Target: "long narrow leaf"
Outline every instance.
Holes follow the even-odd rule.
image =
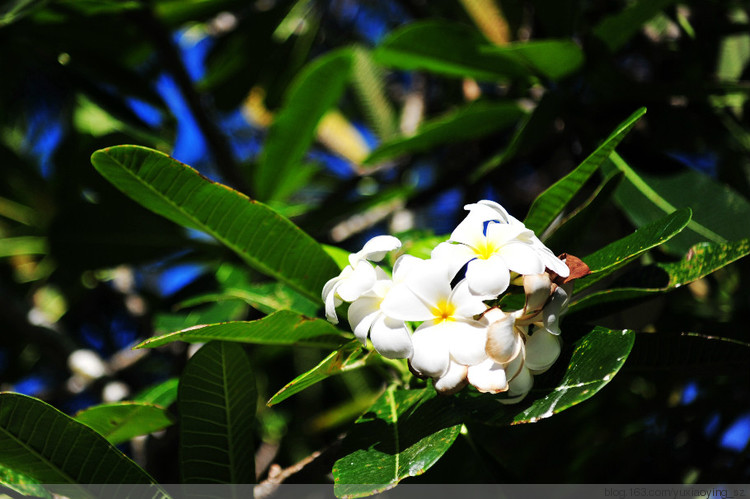
[[[199,229],[211,235],[241,256],[250,265],[261,272],[285,282],[312,299],[319,300],[320,291],[327,280],[338,272],[337,266],[315,241],[289,221],[261,203],[251,200],[242,194],[227,187],[210,181],[191,168],[160,152],[139,146],[118,146],[96,151],[92,156],[92,163],[99,172],[119,189],[147,208],[183,226]]]
[[[362,344],[357,340],[353,340],[340,348],[332,352],[315,367],[301,374],[291,381],[276,393],[267,403],[268,407],[281,402],[287,398],[331,376],[364,366],[364,358],[361,356],[362,352]]]
[[[126,441],[136,436],[143,435],[166,428],[172,424],[172,419],[168,412],[162,407],[143,402],[118,402],[120,403],[103,404],[87,408],[76,414],[75,419],[93,429],[113,444],[118,444]]]
[[[537,234],[541,234],[556,218],[591,176],[613,152],[615,148],[636,123],[646,112],[646,108],[641,108],[620,124],[610,136],[589,156],[574,170],[539,195],[532,205],[524,222],[526,226]]]
[[[352,52],[348,49],[342,49],[328,54],[314,61],[300,72],[287,93],[282,107],[269,130],[261,158],[254,174],[254,191],[260,200],[281,199],[292,192],[298,185],[294,178],[298,176],[298,169],[305,153],[314,140],[316,127],[323,116],[338,100],[342,94],[349,79],[352,62]]]
[[[654,248],[674,237],[687,226],[691,219],[691,211],[687,208],[683,208],[647,226],[642,228],[627,236],[606,246],[583,258],[591,270],[590,275],[576,281],[575,292],[581,291],[608,275],[650,249]]]
[[[326,320],[306,317],[290,311],[280,311],[254,321],[240,321],[202,325],[148,339],[134,348],[154,348],[175,341],[183,341],[191,343],[197,343],[218,340],[245,343],[276,345],[286,345],[310,343],[319,346],[332,343],[339,345],[347,340],[342,333]]]

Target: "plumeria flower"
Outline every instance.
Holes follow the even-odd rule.
[[[322,298],[324,302],[327,319],[334,324],[338,324],[338,319],[335,308],[343,302],[352,302],[372,289],[378,279],[378,274],[375,267],[369,262],[379,262],[389,252],[401,247],[401,242],[395,237],[388,235],[374,237],[368,241],[360,251],[349,255],[349,264],[341,271],[340,275],[329,280],[325,285],[322,292]]]
[[[484,317],[490,324],[487,330],[487,340],[486,349],[489,359],[480,365],[468,367],[468,381],[482,392],[497,393],[507,391],[509,397],[505,402],[516,402],[525,396],[533,385],[533,375],[546,371],[556,360],[560,354],[561,344],[559,337],[559,317],[567,303],[567,291],[560,286],[553,284],[548,273],[524,276],[523,281],[526,300],[524,308],[515,312],[507,313],[496,308],[487,312]]]
[[[465,380],[465,371],[462,367],[478,364],[488,358],[485,349],[487,323],[473,318],[488,309],[480,298],[471,294],[465,279],[451,289],[454,270],[439,260],[414,261],[402,283],[395,284],[381,304],[381,309],[386,316],[403,321],[424,321],[412,334],[413,353],[410,357],[410,366],[419,375],[435,378],[436,386],[441,386],[446,391],[454,388]]]
[[[413,351],[410,331],[403,321],[389,317],[381,310],[381,304],[393,287],[397,284],[403,283],[406,275],[414,263],[421,260],[410,255],[401,255],[394,264],[392,280],[381,268],[375,268],[378,278],[371,290],[365,293],[352,302],[348,310],[348,321],[356,337],[366,346],[368,333],[375,349],[383,356],[389,358],[409,358]]]
[[[569,270],[524,224],[508,214],[503,207],[495,202],[485,200],[478,203],[464,206],[470,212],[451,234],[449,241],[440,244],[433,250],[432,258],[445,260],[449,266],[457,271],[467,264],[466,273],[469,289],[472,293],[485,299],[496,297],[507,289],[511,281],[511,272],[523,275],[543,273],[547,267],[562,277],[568,277]]]

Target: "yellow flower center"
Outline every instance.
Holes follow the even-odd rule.
[[[432,311],[434,315],[438,321],[452,321],[456,308],[454,304],[446,300],[442,300],[436,304],[436,308]]]
[[[497,253],[499,248],[486,238],[484,238],[480,241],[477,241],[477,244],[473,248],[477,257],[477,258],[486,260],[490,258],[493,254]]]

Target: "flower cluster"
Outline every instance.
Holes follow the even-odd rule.
[[[533,375],[546,371],[559,356],[561,344],[559,322],[567,307],[572,286],[570,280],[587,272],[586,266],[574,257],[556,257],[534,234],[496,202],[484,200],[464,207],[469,213],[446,241],[436,246],[427,261],[404,253],[395,261],[392,276],[374,263],[381,261],[387,253],[399,249],[402,243],[394,236],[378,236],[367,242],[362,250],[349,256],[349,263],[339,275],[326,283],[322,293],[328,320],[338,324],[337,307],[348,302],[348,321],[356,337],[365,345],[369,336],[373,346],[383,357],[408,359],[410,368],[416,376],[433,378],[435,389],[444,394],[455,393],[469,383],[481,392],[494,393],[507,392],[507,401],[514,402],[524,397],[532,387]],[[523,289],[526,304],[518,310],[504,310],[500,300],[509,292]],[[568,260],[577,262],[572,273]],[[412,332],[411,324],[420,323]]]

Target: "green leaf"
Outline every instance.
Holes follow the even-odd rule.
[[[577,341],[566,371],[562,378],[553,389],[533,389],[527,396],[527,401],[513,405],[503,405],[495,395],[464,393],[462,397],[471,416],[476,421],[491,425],[501,425],[531,423],[547,418],[582,402],[593,396],[607,384],[620,370],[634,345],[635,333],[630,330],[612,330],[598,326]],[[551,371],[543,376],[553,375],[555,367]],[[539,397],[539,391],[546,392],[544,396]]]
[[[492,46],[484,48],[484,53],[490,53],[508,56],[530,67],[543,76],[552,80],[557,80],[574,72],[583,64],[584,60],[583,50],[572,40],[534,40],[532,41],[512,43],[505,46]]]
[[[249,360],[241,345],[225,342],[210,342],[205,345],[189,360],[180,380],[178,400],[180,433],[180,468],[183,483],[255,483],[253,427],[255,419],[257,392],[255,380]]]
[[[644,297],[668,291],[706,276],[723,267],[745,256],[750,254],[750,238],[725,244],[703,242],[693,246],[683,259],[677,262],[665,263],[660,263],[640,269],[636,276],[630,277],[636,281],[633,285],[596,292],[579,299],[574,300],[570,306],[570,312],[579,311],[594,306]]]
[[[594,27],[593,32],[597,37],[603,41],[610,51],[614,52],[624,46],[630,39],[634,35],[642,28],[645,23],[677,0],[640,0],[635,3],[630,5],[622,11],[616,14],[604,18],[598,25]]]
[[[21,255],[42,255],[47,253],[48,251],[46,238],[33,236],[22,236],[18,237],[0,238],[0,258],[5,257]]]
[[[620,124],[604,142],[575,169],[539,195],[532,205],[524,222],[527,228],[539,235],[552,223],[591,176],[613,152],[615,148],[636,123],[646,112],[646,108],[641,108]]]
[[[104,437],[111,443],[115,445],[129,440],[136,436],[143,435],[166,428],[174,422],[168,412],[162,407],[142,402],[129,402],[129,401],[93,406],[78,412],[75,417],[76,420],[88,426]]]
[[[691,219],[691,212],[689,208],[683,208],[653,223],[639,229],[633,233],[600,249],[582,259],[590,268],[591,274],[581,279],[575,281],[575,291],[578,292],[590,286],[645,252],[662,244],[675,236],[687,226]]]
[[[171,378],[163,382],[152,386],[141,391],[133,397],[133,401],[138,402],[148,403],[163,407],[169,407],[177,398],[177,389],[178,391],[179,378]]]
[[[118,146],[96,151],[92,156],[92,163],[99,172],[119,189],[147,208],[183,226],[201,230],[211,235],[241,256],[251,267],[286,283],[312,299],[318,300],[322,287],[329,278],[338,273],[336,265],[315,241],[289,221],[261,203],[251,200],[242,194],[227,187],[210,181],[191,168],[160,152],[139,146]]]
[[[397,138],[382,144],[363,162],[368,166],[396,156],[425,150],[440,144],[459,142],[480,137],[514,124],[526,113],[517,104],[512,102],[476,102],[422,124],[413,136]]]
[[[363,366],[367,357],[362,357],[363,347],[361,343],[357,340],[353,340],[332,352],[316,366],[292,380],[275,394],[267,403],[268,406],[272,406],[301,391],[331,376],[340,374]]]
[[[15,22],[32,13],[46,4],[49,0],[11,0],[2,3],[4,4],[0,8],[0,28]]]
[[[326,320],[306,317],[290,311],[279,311],[261,319],[250,321],[241,321],[202,325],[148,339],[133,348],[152,348],[176,341],[183,341],[191,343],[197,343],[218,340],[245,343],[273,345],[311,344],[317,346],[324,346],[332,344],[336,347],[345,341],[346,336]]]
[[[544,240],[545,245],[557,253],[565,252],[575,254],[583,238],[581,237],[589,228],[601,211],[604,205],[611,201],[614,191],[622,180],[623,176],[621,172],[613,172],[606,176],[592,195],[577,208],[563,219],[559,227],[555,228],[551,235],[547,236]]]
[[[2,487],[8,488],[19,494],[26,496],[40,497],[47,499],[52,499],[52,494],[36,481],[27,476],[7,468],[0,466],[0,493],[2,493]]]
[[[649,175],[639,173],[627,164],[624,159],[615,153],[611,158],[611,162],[605,165],[605,170],[618,169],[624,173],[625,179],[615,193],[615,199],[626,216],[638,227],[645,225],[679,208],[688,207],[693,211],[693,218],[684,232],[665,245],[665,249],[681,257],[695,244],[702,241],[707,241],[721,244],[750,237],[750,227],[747,222],[750,218],[750,203],[742,196],[727,186],[713,181],[710,177],[693,170],[688,170],[672,175]]]
[[[396,114],[386,96],[384,71],[373,61],[371,52],[363,47],[356,47],[353,51],[352,84],[369,122],[381,140],[388,140],[397,134],[398,130]]]
[[[337,497],[363,497],[384,491],[393,487],[405,477],[421,475],[434,464],[450,447],[458,436],[461,425],[456,416],[460,413],[443,399],[437,399],[435,390],[431,387],[420,390],[396,390],[392,385],[385,392],[356,423],[343,442],[344,457],[336,461],[333,468],[334,492]]]
[[[154,480],[142,469],[92,429],[39,400],[17,393],[0,393],[0,466],[22,474],[40,483],[53,484],[46,487],[52,492],[63,491],[69,497],[92,497],[83,487],[69,486],[75,484],[154,484]],[[124,494],[129,486],[123,485],[115,495]]]
[[[425,21],[413,23],[389,33],[373,52],[374,60],[383,65],[404,70],[425,70],[448,76],[463,78],[473,78],[484,81],[504,80],[529,76],[530,70],[517,59],[502,53],[495,53],[484,51],[491,47],[478,31],[457,23],[442,21]]]
[[[295,179],[299,173],[299,167],[305,153],[313,142],[318,123],[323,116],[340,98],[349,79],[352,62],[352,52],[348,49],[340,49],[317,59],[304,68],[298,75],[287,92],[283,105],[270,127],[259,163],[255,170],[253,190],[260,199],[267,200],[283,199],[299,186]]]

